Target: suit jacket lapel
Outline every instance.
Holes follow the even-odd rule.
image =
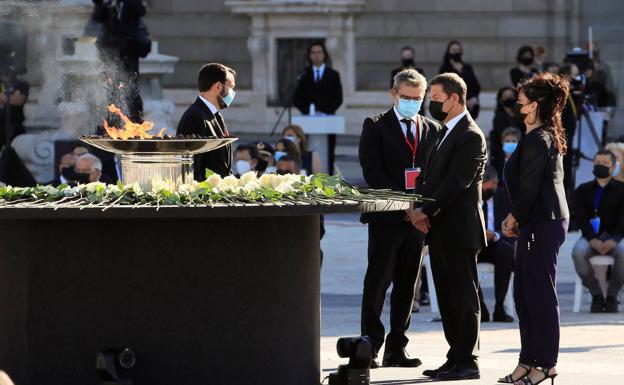
[[[437,148],[433,150],[428,161],[427,169],[430,170],[431,166],[437,157],[437,155],[443,151],[455,141],[458,135],[466,129],[468,125],[468,114],[460,119],[447,136]]]

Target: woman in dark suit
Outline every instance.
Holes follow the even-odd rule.
[[[512,205],[512,211],[503,222],[502,229],[505,236],[517,238],[514,294],[520,329],[521,347],[519,363],[514,371],[498,382],[520,385],[535,385],[549,379],[554,383],[559,345],[559,309],[555,283],[556,277],[557,256],[566,236],[569,220],[569,215],[564,186],[563,156],[567,150],[564,130],[561,123],[561,114],[568,96],[568,82],[557,75],[544,73],[518,85],[518,114],[526,126],[526,135],[520,142],[505,166],[505,181]]]
[[[458,74],[464,81],[467,87],[466,106],[472,118],[476,120],[478,116],[480,108],[479,101],[479,96],[481,88],[472,66],[469,64],[464,62],[462,58],[463,54],[463,49],[459,41],[450,41],[447,46],[442,65],[439,69],[439,74],[450,72]]]

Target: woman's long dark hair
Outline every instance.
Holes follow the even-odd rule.
[[[565,154],[567,150],[566,136],[564,130],[561,120],[561,113],[566,104],[569,92],[569,85],[567,81],[558,75],[549,73],[542,73],[520,83],[517,88],[518,92],[524,94],[530,102],[536,101],[538,105],[538,113],[541,120],[544,124],[544,129],[551,134],[554,139],[555,146],[560,154]]]
[[[443,59],[443,64],[446,65],[450,65],[450,55],[449,51],[451,46],[457,44],[455,45],[459,45],[462,49],[463,52],[463,47],[459,41],[455,40],[451,40],[447,45]]]
[[[325,57],[324,62],[325,63],[327,67],[331,67],[331,59],[324,43],[324,42],[320,41],[317,41],[313,42],[308,46],[306,58],[311,67],[312,63],[310,59],[310,54],[313,47],[318,46],[322,48]]]

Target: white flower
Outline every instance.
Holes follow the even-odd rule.
[[[72,196],[76,195],[79,191],[80,190],[76,187],[70,187],[68,186],[64,188],[60,191],[62,192],[64,196],[69,197],[67,196]]]
[[[246,192],[250,192],[258,190],[260,187],[260,183],[259,185],[258,181],[251,181],[246,184],[245,183],[244,189]]]
[[[247,185],[248,183],[257,181],[257,176],[256,171],[251,171],[247,172],[240,177],[240,185],[243,186]]]
[[[133,182],[129,187],[129,188],[134,194],[139,195],[143,195],[143,191],[140,185],[136,182]]]
[[[283,175],[275,174],[272,180],[272,187],[275,189],[282,183],[285,181],[285,177]]]
[[[273,180],[275,176],[275,174],[263,174],[258,180],[261,186],[265,188],[269,188],[272,189],[273,187]]]
[[[216,188],[220,187],[223,182],[223,180],[219,174],[212,174],[212,175],[208,177],[206,181],[210,184],[210,186],[214,188],[215,186]]]
[[[291,184],[286,182],[281,182],[275,189],[276,191],[281,193],[284,194],[289,193],[294,191],[294,189]]]
[[[152,183],[152,192],[157,193],[159,193],[164,190],[168,190],[169,189],[169,185],[167,182],[160,179],[153,179],[151,183]]]
[[[92,182],[87,184],[86,183],[86,188],[87,192],[93,193],[97,191],[95,190],[102,189],[106,190],[106,186],[104,183],[98,182]]]
[[[106,190],[107,194],[115,194],[115,195],[121,192],[121,191],[117,185],[108,185]]]
[[[196,188],[191,185],[187,184],[183,184],[179,186],[178,190],[180,193],[189,194],[194,192]]]
[[[239,187],[239,182],[237,178],[233,176],[229,175],[231,176],[226,176],[219,187],[224,191],[231,191],[235,189],[237,187]]]
[[[296,183],[301,181],[301,175],[295,174],[288,174],[284,176],[286,181],[287,182],[291,184]]]
[[[55,194],[59,191],[56,188],[50,185],[44,185],[46,186],[42,186],[41,189],[44,193],[49,194]]]

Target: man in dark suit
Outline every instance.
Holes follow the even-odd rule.
[[[369,224],[368,266],[364,282],[361,322],[361,335],[368,335],[373,343],[373,360],[370,368],[380,367],[376,355],[384,343],[385,331],[380,318],[387,290],[392,282],[390,331],[385,340],[386,345],[382,364],[386,366],[415,367],[421,364],[420,360],[408,357],[405,351],[408,340],[405,334],[409,326],[415,285],[421,262],[424,235],[410,224],[405,211],[381,213],[367,213],[362,215],[361,222]],[[427,88],[426,79],[415,70],[406,70],[396,75],[395,82],[390,94],[394,102],[394,107],[382,114],[364,120],[359,147],[359,156],[365,180],[371,188],[419,193],[419,170],[423,169],[428,155],[436,141],[440,126],[435,122],[418,114]]]
[[[483,173],[487,156],[486,143],[483,133],[470,116],[466,108],[466,84],[457,74],[445,73],[437,76],[431,81],[430,102],[429,110],[433,118],[444,123],[439,139],[427,162],[423,184],[423,195],[434,200],[411,212],[410,219],[417,228],[426,233],[430,251],[432,271],[446,338],[450,346],[447,356],[447,362],[438,369],[424,371],[424,375],[445,380],[476,379],[480,377],[477,361],[479,341],[480,313],[478,293],[477,256],[485,244],[486,240],[481,194]]]
[[[198,81],[199,95],[194,103],[185,112],[180,119],[177,129],[177,134],[189,135],[194,134],[201,136],[222,138],[231,136],[220,111],[230,105],[234,98],[235,78],[236,74],[234,70],[218,63],[211,63],[203,66],[198,74]],[[222,176],[231,175],[232,155],[232,148],[230,144],[203,154],[196,155],[194,162],[194,176],[196,180],[201,181],[205,179],[205,170],[209,169]]]
[[[293,98],[293,102],[302,114],[310,114],[310,105],[314,104],[315,112],[330,115],[334,115],[343,101],[342,88],[339,73],[328,66],[329,58],[326,48],[322,42],[314,42],[308,48],[308,59],[309,65],[299,80]],[[336,134],[330,134],[328,137],[328,154],[329,174],[333,174],[336,140]]]

